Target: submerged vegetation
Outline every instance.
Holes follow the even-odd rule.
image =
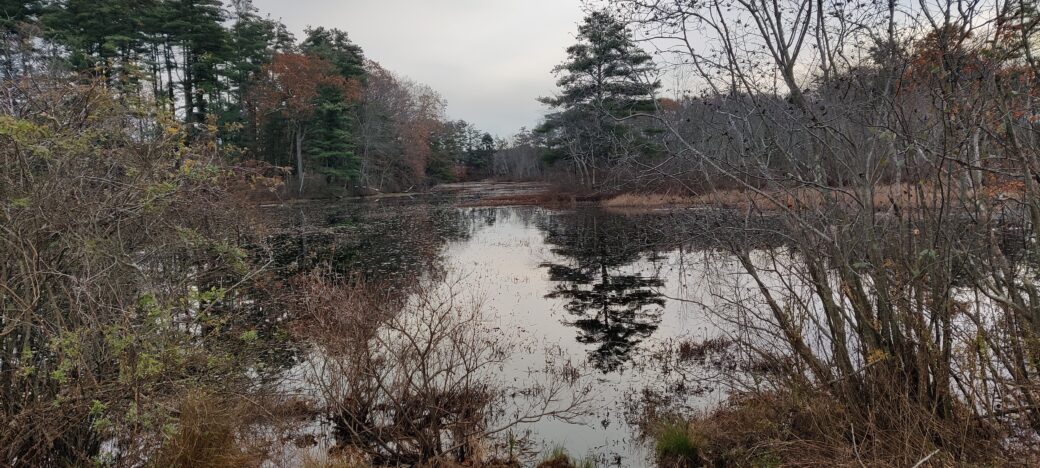
[[[586,459],[575,460],[571,455],[567,453],[566,449],[560,446],[554,446],[551,451],[544,455],[543,459],[537,464],[537,468],[591,468],[595,466],[594,460]]]

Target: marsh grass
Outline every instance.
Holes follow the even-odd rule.
[[[910,401],[891,401],[902,397],[891,395],[890,401],[875,401],[865,408],[847,408],[827,393],[814,391],[786,391],[735,394],[720,406],[706,413],[691,417],[661,415],[646,423],[643,430],[653,444],[660,465],[668,467],[733,466],[910,466],[930,455],[931,466],[1007,466],[1010,462],[999,450],[1001,433],[988,424],[955,414],[944,420],[922,411]]]
[[[204,391],[193,391],[184,397],[177,409],[178,419],[176,424],[170,427],[165,442],[154,461],[156,466],[218,468],[246,467],[259,466],[265,458],[262,448],[252,444],[241,430],[251,425],[249,410],[242,402]]]
[[[558,445],[553,447],[550,451],[543,456],[542,460],[538,463],[537,468],[595,468],[596,464],[594,460],[590,458],[574,459],[563,446]]]
[[[302,455],[299,464],[301,468],[369,468],[371,465],[365,461],[363,457],[359,457],[354,454],[336,453],[337,454],[329,453],[317,454],[308,452]]]
[[[684,422],[677,420],[673,421],[663,421],[655,431],[655,451],[658,461],[665,466],[687,467],[702,466],[702,444],[698,441],[699,436]]]
[[[674,206],[684,206],[694,204],[694,198],[679,195],[652,193],[643,194],[637,193],[625,193],[607,199],[601,202],[602,206],[609,208],[646,208]]]
[[[511,206],[540,206],[553,208],[564,207],[572,207],[577,203],[578,198],[575,194],[559,188],[552,188],[545,190],[532,193],[523,193],[503,195],[474,200],[463,203],[462,206],[467,207],[475,207],[490,206],[494,207]]]
[[[774,212],[786,209],[805,210],[818,209],[830,203],[851,207],[856,207],[870,204],[875,209],[881,210],[897,207],[901,209],[927,208],[935,204],[936,191],[931,187],[905,184],[892,184],[877,187],[872,193],[865,194],[836,190],[826,194],[817,189],[809,187],[759,193],[743,190],[719,190],[696,195],[689,195],[650,193],[624,193],[602,201],[601,205],[607,208],[620,209],[647,209],[677,207],[709,207],[729,209]],[[1013,190],[1001,194],[1009,198],[1014,196]]]

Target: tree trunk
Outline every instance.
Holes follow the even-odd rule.
[[[304,139],[304,137],[302,129],[298,127],[295,132],[295,147],[296,165],[298,184],[298,193],[302,196],[303,192],[305,175],[304,172],[304,168],[302,146]]]
[[[166,83],[167,89],[167,96],[169,101],[168,105],[171,113],[175,116],[176,114],[176,107],[175,82],[173,76],[173,70],[175,66],[172,59],[173,53],[168,37],[164,41],[164,52],[165,66],[167,77]]]
[[[187,50],[183,50],[184,60],[184,67],[182,84],[185,102],[185,122],[190,124],[196,122],[194,95],[194,87],[192,71],[194,61],[193,54]]]

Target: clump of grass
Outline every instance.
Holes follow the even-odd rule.
[[[703,466],[703,448],[698,436],[687,423],[678,421],[667,421],[661,423],[655,434],[655,449],[658,459],[663,466],[686,467],[698,467]]]
[[[561,446],[555,446],[552,450],[548,452],[537,466],[537,468],[595,468],[596,465],[593,459],[585,458],[576,460],[570,456],[566,449]]]
[[[346,451],[340,450],[335,453],[304,453],[299,464],[302,468],[367,468],[371,465],[365,461],[363,457],[359,454]]]
[[[602,206],[609,208],[650,208],[670,206],[682,206],[692,204],[693,200],[685,196],[666,194],[657,194],[625,193],[613,197],[603,201]]]
[[[239,429],[248,425],[247,416],[248,412],[242,405],[228,399],[207,392],[197,391],[188,395],[180,402],[178,423],[174,426],[156,460],[156,466],[222,468],[259,466],[262,460],[262,454],[249,450],[248,445],[239,439]]]

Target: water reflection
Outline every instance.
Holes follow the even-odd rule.
[[[561,261],[542,263],[555,285],[545,297],[568,300],[564,307],[570,316],[563,324],[578,328],[577,342],[594,346],[589,352],[589,362],[605,373],[616,371],[631,358],[632,351],[658,329],[666,300],[658,291],[666,284],[657,274],[647,276],[629,271],[628,267],[645,258],[651,261],[659,257],[656,242],[650,242],[653,237],[648,224],[635,222],[631,219],[594,210],[582,210],[549,217],[539,221],[539,227],[544,233],[545,241]]]
[[[466,240],[474,230],[472,225],[482,222],[448,206],[425,204],[345,204],[311,205],[285,213],[287,229],[270,238],[274,268],[286,278],[321,267],[343,276],[355,277],[369,281],[401,286],[412,282],[424,275],[438,274],[443,268],[442,250],[447,242]]]
[[[292,206],[283,210],[284,226],[277,234],[273,268],[286,278],[318,268],[328,268],[342,278],[364,278],[370,286],[376,284],[392,304],[414,295],[419,279],[437,278],[439,271],[457,271],[465,275],[464,289],[485,298],[490,329],[506,343],[525,351],[513,355],[485,380],[513,385],[549,385],[572,369],[577,377],[586,377],[581,360],[594,370],[597,402],[596,427],[564,421],[542,420],[523,426],[535,441],[564,444],[575,452],[617,457],[622,466],[642,466],[643,452],[631,441],[622,407],[630,391],[661,377],[639,357],[651,356],[662,342],[690,332],[696,322],[680,303],[666,299],[681,296],[691,277],[684,274],[683,251],[710,246],[711,236],[698,236],[696,227],[715,228],[719,223],[710,217],[675,216],[667,212],[617,214],[585,204],[563,211],[529,207],[484,207],[462,208],[435,200],[413,200],[398,204],[369,203]],[[343,431],[363,432],[343,417],[366,421],[373,413],[364,404],[347,413],[340,411],[333,420],[339,444],[354,443]],[[413,414],[406,406],[396,408],[378,403],[380,419]],[[508,418],[520,404],[514,399],[494,406]],[[450,405],[433,398],[435,407],[451,409]],[[397,396],[398,405],[409,401]],[[359,384],[353,376],[344,381]]]
[[[629,361],[634,350],[658,330],[666,300],[659,292],[666,284],[656,266],[668,253],[691,243],[690,230],[680,219],[660,214],[620,214],[589,206],[563,211],[529,208],[484,207],[459,209],[441,202],[411,201],[398,203],[309,205],[285,211],[286,229],[272,238],[274,266],[286,278],[321,267],[345,277],[353,277],[380,283],[406,294],[420,277],[443,274],[445,245],[466,242],[481,231],[501,223],[536,228],[553,255],[541,264],[552,283],[544,298],[562,300],[568,316],[562,324],[577,329],[576,341],[589,346],[589,363],[605,373],[617,371]]]

